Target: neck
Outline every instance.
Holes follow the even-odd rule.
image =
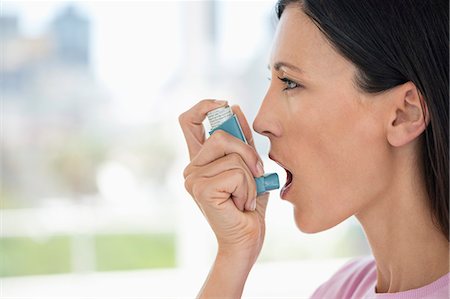
[[[445,237],[433,223],[424,184],[415,173],[405,174],[404,172],[392,177],[399,178],[380,198],[375,199],[371,205],[356,215],[364,229],[376,261],[377,269],[377,281],[376,292],[381,293],[388,293],[399,292],[419,288],[433,282],[449,272],[449,243]]]

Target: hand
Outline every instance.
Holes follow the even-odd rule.
[[[262,164],[254,146],[251,130],[242,112],[238,106],[233,106],[232,110],[237,116],[248,144],[223,131],[217,131],[209,138],[205,139],[205,131],[202,123],[208,112],[216,108],[226,105],[224,101],[203,100],[179,116],[179,121],[188,146],[190,161],[184,172],[185,186],[207,219],[217,238],[219,247],[219,255],[239,256],[254,264],[263,244],[265,232],[265,223],[264,219],[268,198],[268,192],[257,197],[254,177],[263,176]]]

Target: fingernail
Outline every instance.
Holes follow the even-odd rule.
[[[214,102],[219,105],[222,105],[227,104],[227,101],[223,100],[215,100]]]
[[[264,170],[263,165],[261,161],[258,161],[256,166],[257,168],[258,173],[258,177],[259,177],[264,175]]]
[[[255,211],[256,209],[256,197],[252,202],[251,207],[251,211]]]

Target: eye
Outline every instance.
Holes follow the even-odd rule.
[[[302,87],[302,85],[295,82],[287,78],[278,77],[278,79],[284,83],[285,87],[283,90],[291,90],[300,87]]]

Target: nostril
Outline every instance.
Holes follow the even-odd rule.
[[[269,137],[276,137],[281,135],[281,127],[279,121],[279,119],[277,119],[276,114],[268,114],[260,110],[253,123],[253,127],[254,131],[264,136]]]
[[[258,118],[261,116],[257,116],[257,117],[253,123],[253,130],[259,134],[264,136],[267,137],[276,137],[281,136],[281,127],[277,120],[272,119],[268,119]]]
[[[257,131],[257,133],[266,137],[270,137],[271,136],[271,132],[267,130],[264,130],[260,132]]]

